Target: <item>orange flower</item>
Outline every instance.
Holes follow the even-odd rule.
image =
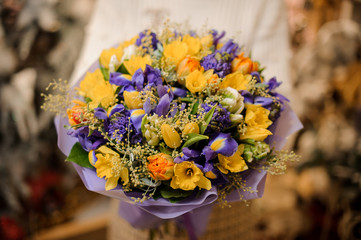
[[[232,62],[232,72],[240,71],[242,74],[249,74],[254,71],[258,71],[259,64],[257,62],[253,62],[250,58],[242,56],[244,55],[243,51],[240,55],[235,58]]]
[[[192,56],[187,56],[178,64],[177,68],[177,72],[178,78],[184,78],[188,76],[189,74],[195,70],[199,70],[200,69],[200,65],[199,61],[194,58],[190,57]]]
[[[86,108],[86,103],[83,102],[78,100],[73,100],[73,103],[77,104],[75,105],[70,109],[67,109],[67,117],[68,115],[69,122],[71,126],[79,124],[83,121],[85,121],[85,119],[82,120],[81,118],[82,118],[81,116],[84,112],[85,106]]]
[[[160,154],[153,155],[148,157],[147,159],[149,163],[147,166],[148,170],[150,171],[150,175],[153,179],[158,180],[167,180],[171,179],[174,173],[174,165],[173,158],[169,155],[162,153],[158,153]]]

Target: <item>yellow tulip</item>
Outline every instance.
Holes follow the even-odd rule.
[[[198,124],[194,122],[189,122],[191,123],[187,123],[184,128],[182,132],[183,136],[184,135],[191,133],[194,133],[199,134],[199,128]]]
[[[172,148],[176,148],[180,147],[181,143],[181,139],[180,136],[177,131],[172,128],[169,124],[163,124],[161,127],[161,131],[163,138],[163,139],[168,147]]]

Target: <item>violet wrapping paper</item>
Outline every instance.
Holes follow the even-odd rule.
[[[212,203],[216,201],[217,197],[217,191],[215,187],[208,191],[204,190],[196,197],[191,197],[177,203],[171,203],[165,199],[161,199],[155,200],[151,199],[147,200],[142,203],[135,203],[129,198],[138,194],[134,193],[124,193],[120,186],[112,190],[106,191],[105,186],[106,180],[97,177],[95,169],[90,169],[81,167],[74,163],[73,165],[87,189],[109,197],[115,198],[120,200],[119,215],[131,224],[134,228],[152,228],[158,226],[168,219],[174,219],[188,228],[188,231],[192,232],[199,236],[205,231],[208,221],[207,221],[212,209]],[[302,125],[298,118],[286,103],[285,108],[280,117],[270,130],[274,133],[268,139],[269,143],[278,150],[282,148],[286,142],[288,136],[301,129]],[[250,169],[245,172],[243,178],[246,182],[247,187],[257,191],[253,192],[243,191],[243,199],[248,200],[262,197],[264,190],[266,175],[266,171],[262,171]],[[58,116],[54,120],[58,136],[58,146],[63,153],[68,156],[72,147],[78,140],[67,135],[67,131],[63,125],[69,125],[68,119]],[[236,201],[240,199],[239,192],[235,191],[226,198],[230,202]],[[91,72],[100,66],[96,62],[89,68],[87,72]],[[80,81],[84,78],[85,73],[76,84],[75,86],[79,85]],[[189,229],[190,223],[194,229]]]

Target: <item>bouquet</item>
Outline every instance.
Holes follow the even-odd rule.
[[[186,216],[193,225],[193,231],[200,233],[205,227],[205,217],[209,212],[211,203],[217,200],[224,205],[228,201],[247,200],[262,196],[266,172],[277,173],[284,170],[286,161],[298,159],[293,152],[280,151],[286,137],[302,126],[287,104],[288,99],[275,91],[280,84],[275,78],[265,81],[259,63],[246,56],[241,47],[231,39],[222,42],[225,34],[212,30],[200,34],[190,31],[185,33],[167,28],[158,34],[150,30],[143,31],[132,39],[102,52],[99,59],[80,80],[75,87],[69,88],[61,82],[52,84],[63,91],[63,95],[47,95],[44,107],[49,109],[61,105],[66,108],[66,116],[57,116],[55,120],[59,138],[59,147],[73,164],[88,189],[122,200],[119,214],[136,227],[155,227],[161,220]]]

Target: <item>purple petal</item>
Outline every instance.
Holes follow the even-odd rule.
[[[255,71],[253,72],[251,72],[251,76],[254,77],[256,77],[257,83],[260,83],[261,81],[260,75],[259,72]]]
[[[233,42],[234,41],[230,39],[227,43],[223,45],[221,49],[218,51],[222,53],[225,52],[231,55],[236,55],[239,49],[239,48],[238,44]]]
[[[132,81],[135,86],[136,86],[137,90],[137,91],[141,91],[143,90],[144,80],[143,70],[140,68],[137,70],[136,71],[132,77]]]
[[[257,96],[256,98],[255,96],[254,104],[258,104],[263,106],[262,107],[270,106],[269,105],[273,102],[272,98],[263,97],[259,96]]]
[[[184,161],[183,159],[182,161],[182,158],[178,156],[179,157],[174,158],[174,163],[180,163]]]
[[[157,88],[158,96],[161,98],[166,94],[168,93],[168,89],[167,87],[162,85],[158,85]]]
[[[122,112],[126,109],[125,108],[122,104],[117,104],[112,107],[108,109],[108,116],[109,118],[114,114],[117,112]]]
[[[186,97],[187,93],[188,92],[184,89],[173,87],[172,90],[175,96],[180,97]]]
[[[146,76],[148,83],[148,85],[153,86],[163,85],[162,84],[162,79],[161,74],[159,69],[155,69],[150,66],[151,65],[146,65],[145,72],[144,70],[144,75]]]
[[[189,147],[184,147],[182,150],[183,153],[185,157],[190,158],[195,158],[200,156],[201,154],[201,152],[197,150],[191,149],[187,148]]]
[[[177,105],[178,107],[177,103],[174,103],[172,107],[172,109],[169,115],[169,116],[173,118],[176,114],[178,110],[178,109]]]
[[[276,77],[271,78],[266,84],[268,85],[268,88],[270,91],[278,87],[283,83],[281,82],[277,82]]]
[[[143,110],[137,109],[131,112],[130,120],[135,128],[135,129],[137,133],[141,132],[141,126],[142,120],[145,114]]]
[[[213,164],[207,161],[204,166],[203,171],[206,172],[212,171],[214,169]]]
[[[206,161],[212,160],[212,159],[216,158],[217,154],[216,152],[212,150],[209,146],[205,146],[202,151],[202,155],[204,155],[206,159]]]
[[[249,92],[245,90],[243,90],[242,89],[241,94],[244,98],[244,102],[246,103],[250,103],[252,104],[254,103],[253,99],[253,95]]]
[[[167,115],[170,108],[170,100],[168,94],[165,94],[160,100],[157,107],[156,108],[156,113],[160,116],[165,116]]]
[[[208,145],[211,149],[212,150],[223,155],[228,157],[233,155],[236,151],[238,147],[238,143],[231,137],[231,133],[219,133],[215,138],[211,139]]]
[[[148,114],[151,112],[152,108],[150,101],[150,100],[148,97],[147,99],[143,105],[143,109],[147,115]]]
[[[110,74],[109,83],[114,85],[121,86],[127,86],[132,85],[132,82],[129,80],[123,77],[121,73],[115,72],[111,72]]]
[[[95,108],[94,111],[94,116],[99,119],[106,120],[108,118],[106,110],[102,108]]]

